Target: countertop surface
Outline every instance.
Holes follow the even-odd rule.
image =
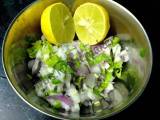
[[[33,109],[19,98],[10,86],[5,76],[3,68],[1,58],[0,60],[0,120],[53,120],[53,118],[48,117],[44,115]],[[158,91],[156,90],[157,84],[156,77],[156,73],[155,71],[160,67],[158,66],[153,65],[153,70],[150,81],[146,89],[141,97],[131,106],[119,114],[114,116],[114,117],[109,118],[109,120],[113,119],[114,120],[120,120],[129,119],[131,114],[134,118],[140,118],[137,116],[155,117],[153,112],[149,112],[149,109],[153,109],[152,105],[149,103],[156,104],[153,99],[149,98],[154,98],[156,93],[152,92],[154,91]],[[29,4],[35,0],[0,0],[0,45],[2,45],[3,37],[8,26],[11,21],[19,11]],[[116,0],[126,7],[137,16],[140,21],[143,24],[147,31],[149,35],[151,42],[153,50],[154,53],[157,50],[154,48],[158,47],[156,42],[155,37],[152,30],[152,25],[150,24],[152,20],[149,18],[154,17],[154,14],[149,14],[150,11],[147,6],[144,6],[142,10],[140,5],[135,3],[139,2],[135,0],[134,2],[129,0],[130,1],[124,0]],[[148,3],[151,9],[153,6],[152,1],[150,4],[148,1]],[[155,54],[154,57],[158,57]],[[1,48],[0,50],[0,55],[1,53]]]

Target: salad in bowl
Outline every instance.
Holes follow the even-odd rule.
[[[151,48],[146,34],[143,28],[136,18],[127,10],[117,3],[113,1],[107,1],[103,0],[98,1],[84,1],[77,0],[73,2],[69,2],[56,0],[37,1],[20,13],[10,27],[6,35],[3,46],[3,61],[5,71],[11,85],[21,98],[34,108],[50,116],[63,119],[97,119],[110,116],[122,110],[132,103],[143,91],[148,81],[151,69],[152,59]],[[38,14],[32,14],[36,12]],[[23,35],[21,31],[24,31]]]

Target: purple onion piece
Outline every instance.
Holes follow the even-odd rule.
[[[111,41],[107,41],[102,44],[97,45],[93,46],[92,45],[92,50],[94,54],[99,54],[103,52],[111,43]]]
[[[92,46],[92,50],[94,54],[99,54],[102,50],[100,46],[98,45],[94,46]]]
[[[72,105],[73,103],[73,102],[69,97],[62,95],[59,95],[55,96],[57,99],[62,101],[68,105]]]
[[[55,100],[53,99],[58,100],[59,100],[64,103],[70,106],[74,103],[73,102],[69,97],[62,95],[57,95],[53,96],[49,96],[46,98],[48,101]]]

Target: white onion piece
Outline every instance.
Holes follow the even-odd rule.
[[[123,50],[122,52],[121,50],[120,57],[123,62],[128,62],[129,60],[129,56],[127,50]]]
[[[112,50],[108,47],[104,49],[103,48],[104,53],[108,55],[110,55],[111,51]]]
[[[71,85],[69,89],[67,89],[66,93],[69,97],[70,96],[74,103],[79,103],[80,102],[80,98],[79,94],[74,85]]]
[[[80,98],[81,102],[84,102],[86,100],[95,100],[96,98],[93,92],[93,89],[90,88],[85,85],[87,84],[83,84],[83,91],[80,92]]]
[[[39,59],[41,59],[42,55],[41,50],[39,50],[36,54],[36,58]]]
[[[70,106],[62,102],[61,104],[63,109],[64,107],[65,111],[69,111],[70,110]]]
[[[65,84],[68,90],[70,87],[70,82],[72,77],[71,74],[66,74],[65,79]]]
[[[57,95],[53,97],[55,97],[55,98],[65,103],[66,104],[71,106],[72,104],[73,106],[73,101],[71,100],[72,99],[67,96],[61,95]]]
[[[88,89],[86,92],[89,99],[94,100],[97,98],[95,96],[92,89]]]
[[[31,69],[32,69],[32,68],[34,64],[35,60],[30,60],[28,63],[28,68]]]
[[[43,91],[50,91],[54,90],[56,86],[54,84],[53,85],[51,80],[50,80],[44,80],[39,82],[35,85],[35,89],[38,96],[44,97],[45,96],[45,92]],[[53,93],[48,94],[51,95],[55,93]]]
[[[104,94],[107,94],[114,89],[114,87],[112,83],[110,83],[104,91]]]
[[[45,36],[43,34],[41,37],[41,40],[46,40]]]
[[[56,79],[61,80],[59,81],[63,81],[65,76],[65,74],[64,73],[60,71],[54,70],[54,73],[53,73]]]
[[[58,48],[57,52],[56,53],[62,60],[66,60],[67,57],[65,51],[66,53],[66,50],[62,48]]]
[[[106,62],[105,62],[101,65],[103,65],[102,68],[103,66],[106,70],[111,66]]]
[[[48,67],[48,66],[42,63],[41,66],[40,71],[39,72],[40,76],[45,76],[51,73],[53,73],[54,69],[52,67]]]
[[[121,51],[121,46],[118,44],[112,48],[113,53],[114,57],[114,62],[118,62],[121,61],[120,55]]]
[[[95,86],[96,82],[96,78],[95,74],[88,74],[85,81],[85,84],[92,88]]]
[[[88,100],[88,97],[84,91],[81,91],[80,94],[80,100],[82,103],[86,100]]]
[[[32,74],[34,74],[38,73],[38,72],[40,68],[40,63],[39,59],[35,59],[32,69]]]
[[[44,96],[44,92],[45,86],[42,82],[40,82],[35,85],[35,89],[37,96],[43,97]]]
[[[100,74],[101,72],[101,70],[100,65],[94,65],[96,66],[91,66],[90,69],[91,73],[93,73]]]
[[[77,75],[81,76],[85,76],[85,75],[89,74],[89,69],[87,65],[83,63],[81,63],[80,67],[77,71]]]
[[[77,103],[78,104],[73,104],[71,107],[71,111],[74,112],[79,112],[80,110],[79,104]]]

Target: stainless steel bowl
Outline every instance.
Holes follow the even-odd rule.
[[[3,45],[3,49],[2,47],[3,52],[2,56],[4,69],[9,82],[12,87],[17,94],[19,96],[28,104],[35,109],[49,116],[62,119],[73,119],[72,115],[48,109],[46,103],[41,99],[37,97],[34,91],[34,83],[29,78],[27,74],[27,57],[26,53],[27,43],[24,41],[26,36],[41,36],[40,25],[40,17],[43,10],[49,5],[53,3],[61,1],[70,7],[73,7],[72,12],[77,5],[74,0],[38,0],[32,4],[27,7],[18,14],[12,22],[9,27],[4,38]],[[133,54],[131,58],[131,64],[140,75],[139,79],[136,82],[129,97],[111,110],[104,110],[98,113],[92,114],[94,115],[79,116],[79,119],[98,119],[108,117],[117,113],[125,109],[130,105],[141,95],[147,84],[150,76],[152,65],[152,52],[150,44],[149,39],[144,29],[140,23],[132,13],[122,6],[115,1],[107,0],[95,0],[93,1],[104,6],[109,12],[111,23],[111,28],[114,32],[114,34],[118,34],[126,38],[126,35],[130,35],[133,40],[135,44],[136,51],[132,50]],[[134,52],[139,52],[143,47],[147,51],[145,57],[141,58],[137,57]],[[140,63],[137,62],[138,59],[140,59]],[[92,0],[87,0],[90,1]]]

